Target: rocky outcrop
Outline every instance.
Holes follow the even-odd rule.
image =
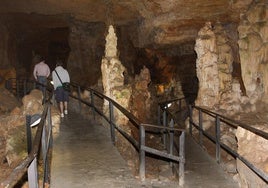
[[[3,88],[0,88],[0,94],[1,92],[0,99],[0,115],[6,114],[11,112],[14,108],[21,105],[21,101],[20,103],[15,96],[7,90]]]
[[[131,88],[127,85],[125,85],[124,71],[125,72],[126,71],[124,66],[123,66],[118,58],[117,45],[117,39],[114,28],[111,24],[108,29],[108,35],[106,36],[105,57],[103,57],[101,66],[102,76],[102,80],[104,92],[105,95],[113,99],[125,108],[129,110],[129,101],[131,93]],[[108,104],[107,101],[104,105],[104,109],[108,110]],[[118,120],[120,119],[119,117]]]
[[[242,128],[238,128],[236,134],[236,135],[238,142],[238,153],[242,156],[248,161],[263,172],[267,174],[268,174],[268,154],[267,156],[268,148],[268,140],[265,139],[253,133]],[[240,181],[240,186],[243,187],[247,188],[256,187],[266,187],[267,185],[260,177],[247,167],[244,163],[239,160],[237,160],[237,169],[239,173]],[[267,133],[268,129],[266,124],[266,127],[255,125],[253,126]]]
[[[0,98],[5,96],[8,97],[4,100],[10,99],[5,104],[7,109],[13,109],[0,116],[1,121],[0,122],[0,161],[1,159],[0,168],[1,168],[0,181],[8,175],[20,162],[22,160],[27,156],[27,147],[26,126],[25,128],[26,120],[26,115],[42,114],[43,110],[42,99],[42,92],[39,90],[32,90],[30,94],[23,97],[22,104],[17,102],[16,98],[4,95],[8,92],[6,91],[1,92]],[[53,133],[59,133],[59,125],[60,121],[59,112],[56,107],[51,107]],[[34,135],[37,127],[32,127],[32,135]]]
[[[242,97],[243,109],[242,114],[247,113],[241,117],[241,120],[247,120],[252,126],[265,132],[267,132],[267,112],[266,106],[268,101],[268,87],[267,83],[268,75],[268,44],[268,9],[267,2],[263,1],[259,1],[251,6],[249,10],[240,18],[242,18],[238,28],[239,36],[239,50],[241,62],[242,75],[245,85],[247,97]],[[267,155],[268,149],[267,147],[268,141],[261,137],[242,128],[238,128],[236,134],[238,142],[238,153],[243,156],[256,167],[260,168],[263,172],[268,173],[268,160]],[[237,167],[239,174],[241,187],[265,187],[268,185],[251,170],[239,160],[237,160]],[[255,113],[260,115],[251,115]]]
[[[134,80],[133,81],[132,86],[131,105],[131,113],[142,122],[148,122],[152,121],[151,106],[152,103],[151,98],[151,94],[149,90],[148,86],[151,81],[150,73],[148,69],[144,66],[139,75],[136,75]],[[137,128],[133,126],[132,133],[137,140],[139,137],[139,133]]]
[[[238,29],[239,35],[239,39],[238,43],[241,62],[242,75],[245,85],[247,96],[251,99],[250,103],[255,104],[259,100],[263,100],[264,102],[268,102],[268,85],[266,81],[268,78],[268,40],[268,10],[267,3],[260,1],[260,2],[251,7],[248,12],[243,15],[240,23]]]
[[[1,118],[1,127],[5,127],[8,126],[6,137],[6,157],[9,164],[11,165],[11,163],[15,162],[23,158],[27,155],[26,144],[26,131],[25,127],[26,121],[26,115],[28,115],[41,114],[43,110],[42,101],[42,92],[39,90],[33,90],[30,94],[23,97],[22,101],[23,105],[18,109],[19,108],[14,108],[10,115],[6,115],[6,117]]]
[[[62,22],[58,21],[63,17],[67,23],[72,18],[86,22],[97,23],[104,23],[111,22],[116,25],[123,25],[135,21],[138,32],[138,36],[135,42],[139,47],[144,47],[153,44],[157,45],[180,44],[195,40],[197,33],[205,21],[214,21],[238,23],[240,12],[244,11],[253,0],[239,0],[233,1],[219,0],[215,1],[199,0],[194,3],[188,0],[168,0],[164,1],[154,0],[149,1],[145,0],[135,1],[137,0],[113,1],[102,1],[88,0],[90,1],[78,0],[74,1],[68,0],[58,0],[57,2],[47,1],[37,3],[33,0],[26,2],[18,2],[15,0],[3,0],[0,9],[0,13],[24,13],[28,14],[35,13],[31,16],[37,16],[37,19],[33,25],[38,27],[43,24],[35,24],[40,22],[38,15],[47,15],[49,19],[54,16],[58,16],[50,27],[62,27]],[[18,23],[23,22],[19,15],[18,19],[19,19]],[[47,24],[47,20],[41,22]],[[14,24],[16,27],[18,24]]]
[[[213,30],[212,25],[209,21],[198,33],[198,37],[196,41],[195,50],[197,53],[196,70],[197,68],[197,76],[199,80],[199,90],[197,99],[196,104],[200,106],[209,106],[211,107],[217,104],[220,98],[220,83],[218,63],[218,53],[216,43],[216,36]]]
[[[239,48],[236,52],[234,45],[236,38],[230,38],[227,29],[220,24],[207,23],[205,27],[200,30],[196,43],[195,49],[198,55],[197,64],[197,74],[199,81],[199,91],[196,105],[204,106],[220,113],[220,114],[232,116],[267,133],[267,124],[263,122],[268,118],[262,113],[267,110],[262,103],[267,101],[267,87],[264,80],[267,80],[267,44],[267,13],[267,3],[261,1],[252,4],[250,8],[245,14],[241,16],[241,22],[238,27],[239,35],[237,39]],[[242,156],[267,173],[267,158],[266,154],[268,150],[265,146],[266,140],[241,128],[235,129],[225,129],[221,126],[221,141],[236,151]],[[231,163],[227,161],[225,167],[227,171],[230,163],[232,167],[231,173],[238,171],[240,180],[239,180],[241,187],[264,187],[265,183],[255,174],[239,160],[233,164],[233,158],[224,155],[228,161],[231,159]],[[242,83],[239,77],[234,77],[234,67],[234,63],[238,61],[237,54],[240,55],[241,64]],[[215,122],[205,115],[203,123],[204,129],[209,131],[211,127],[215,127]],[[243,82],[245,87],[246,95],[242,92],[242,86]],[[198,122],[198,114],[196,113],[193,118]],[[259,113],[257,117],[252,114]]]

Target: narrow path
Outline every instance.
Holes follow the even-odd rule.
[[[99,125],[95,125],[84,119],[79,114],[71,114],[63,118],[60,129],[60,134],[54,140],[52,159],[51,180],[51,188],[86,188],[90,187],[95,188],[101,188],[105,187],[114,188],[132,188],[141,187],[136,179],[132,175],[125,162],[117,150],[112,144],[108,136],[104,127]]]
[[[185,175],[185,188],[239,188],[238,183],[235,182],[230,175],[228,175],[214,159],[207,153],[193,140],[191,136],[187,134],[186,137],[186,143],[185,150],[186,154]]]
[[[112,144],[110,139],[109,132],[104,126],[95,124],[85,119],[80,114],[71,114],[63,118],[60,127],[60,133],[54,140],[53,147],[51,173],[51,188],[126,188],[176,188],[180,187],[178,182],[160,182],[148,180],[142,183],[132,175],[126,163],[117,150]],[[238,185],[233,181],[231,177],[227,176],[216,162],[211,158],[187,135],[186,144],[185,148],[186,152],[185,179],[183,188],[219,188],[223,187],[234,188],[238,188]]]

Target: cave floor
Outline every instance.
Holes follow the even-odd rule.
[[[127,164],[119,153],[116,148],[111,142],[108,129],[103,126],[85,119],[81,115],[72,113],[64,117],[61,121],[58,135],[54,135],[51,170],[51,183],[50,187],[55,188],[67,187],[78,188],[92,187],[95,188],[103,187],[116,188],[136,188],[141,187],[150,188],[181,187],[177,181],[163,181],[147,178],[145,182],[140,182],[138,178],[133,175]],[[206,154],[187,134],[186,139],[186,158],[184,187],[201,187],[209,187],[213,188],[222,187],[238,187],[237,183],[234,182],[231,177],[227,175],[215,161]]]

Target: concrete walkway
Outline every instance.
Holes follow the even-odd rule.
[[[215,159],[210,156],[194,141],[190,135],[186,135],[186,139],[185,150],[186,154],[185,159],[186,157],[185,172],[185,182],[184,187],[187,188],[239,188],[238,183],[234,182],[234,180],[226,173],[224,171],[219,164],[217,164]]]
[[[52,158],[51,181],[51,188],[126,188],[137,188],[141,187],[146,188],[167,188],[180,187],[178,182],[153,182],[149,180],[141,183],[131,173],[127,165],[115,147],[111,143],[108,130],[103,126],[94,124],[88,120],[83,119],[79,114],[71,114],[63,118],[60,129],[60,133],[57,138],[54,139]],[[203,188],[201,187],[212,188],[223,187],[234,188],[239,187],[222,170],[219,165],[208,156],[199,146],[194,143],[191,139],[187,138],[186,143],[186,150],[185,183],[183,187],[192,188]]]
[[[130,171],[127,166],[127,165],[111,142],[104,127],[99,125],[94,125],[77,114],[71,114],[63,118],[60,129],[60,134],[54,141],[52,157],[51,182],[51,188],[105,188],[103,187],[111,188],[129,187],[128,188],[140,187],[137,180],[132,176]]]

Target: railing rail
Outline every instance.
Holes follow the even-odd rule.
[[[267,140],[268,140],[268,133],[250,126],[238,121],[234,120],[231,119],[220,114],[216,113],[204,108],[192,105],[190,105],[189,108],[189,126],[190,124],[189,131],[192,136],[193,127],[194,128],[196,128],[199,132],[199,144],[203,145],[203,136],[207,137],[210,140],[215,143],[216,149],[216,159],[219,164],[221,160],[221,154],[220,156],[221,148],[222,148],[230,154],[235,157],[239,159],[263,180],[267,183],[268,183],[268,174],[266,174],[263,170],[258,168],[255,166],[244,157],[239,154],[234,150],[226,145],[227,144],[222,143],[220,139],[221,129],[220,130],[221,123],[225,123],[225,125],[235,128],[241,127]],[[207,132],[203,129],[203,116],[204,114],[214,118],[215,124],[215,136],[212,135]],[[194,122],[193,117],[193,110],[197,110],[198,112],[198,122]]]
[[[158,105],[158,123],[159,125],[163,125],[169,132],[163,132],[163,143],[168,151],[172,154],[175,152],[175,153],[179,154],[180,158],[181,158],[178,170],[171,162],[171,164],[174,168],[175,171],[179,174],[180,180],[180,185],[183,185],[184,179],[184,175],[185,153],[185,133],[186,131],[184,126],[181,121],[184,121],[183,117],[180,115],[184,113],[185,110],[188,115],[188,98],[184,97],[180,97],[182,98],[177,98],[161,102]],[[170,128],[180,130],[176,132],[180,134],[176,134],[171,130],[168,129]],[[175,150],[171,149],[174,147]]]
[[[29,154],[20,164],[20,165],[15,168],[4,182],[2,182],[0,186],[4,188],[14,187],[23,177],[27,171],[28,177],[29,188],[35,188],[39,187],[39,177],[41,174],[39,168],[42,168],[43,173],[42,175],[43,183],[42,187],[44,187],[45,183],[49,183],[49,152],[51,148],[52,144],[52,132],[51,109],[51,104],[48,102],[44,104],[44,110],[40,116],[41,120],[38,124],[38,127],[34,139],[33,143],[27,143],[33,145],[28,145],[29,151],[28,149]],[[42,150],[42,155],[43,165],[38,167],[37,162],[40,156]],[[31,116],[27,115],[26,118],[26,127],[30,127]],[[28,82],[25,82],[23,91],[26,91]],[[34,81],[30,81],[30,83],[34,85],[39,83],[34,83]],[[52,95],[49,95],[49,102],[50,100]],[[53,92],[47,88],[50,93]]]
[[[75,83],[72,83],[73,91],[77,92],[77,96],[71,96],[79,101],[79,107],[81,107],[80,103],[84,104],[92,108],[93,112],[97,112],[101,116],[110,124],[111,138],[112,142],[115,143],[115,129],[126,139],[130,142],[139,153],[140,157],[140,162],[139,173],[141,181],[145,180],[145,157],[146,153],[150,153],[160,157],[164,157],[168,160],[179,163],[180,169],[179,177],[180,179],[180,183],[183,182],[184,174],[184,165],[185,161],[184,148],[185,130],[181,128],[174,127],[169,127],[161,125],[152,125],[143,123],[132,114],[114,100],[91,88],[82,87]],[[169,146],[170,150],[168,152],[163,152],[147,146],[145,144],[146,133],[150,131],[145,130],[149,127],[153,127],[159,130],[159,133],[163,133],[163,130],[169,134],[173,135],[174,131],[179,132],[180,136],[181,148],[179,156],[174,155],[172,151],[173,149],[173,145]],[[114,113],[115,109],[121,112],[124,116],[128,118],[129,122],[136,127],[139,132],[139,139],[137,140],[133,138],[133,136],[127,133],[117,125],[115,120]],[[102,110],[103,106],[102,105],[99,109],[96,104],[96,97],[104,101],[101,104],[108,103],[108,108],[109,110],[108,115],[104,114]],[[85,90],[89,91],[90,101],[87,101],[81,98],[80,91]]]

